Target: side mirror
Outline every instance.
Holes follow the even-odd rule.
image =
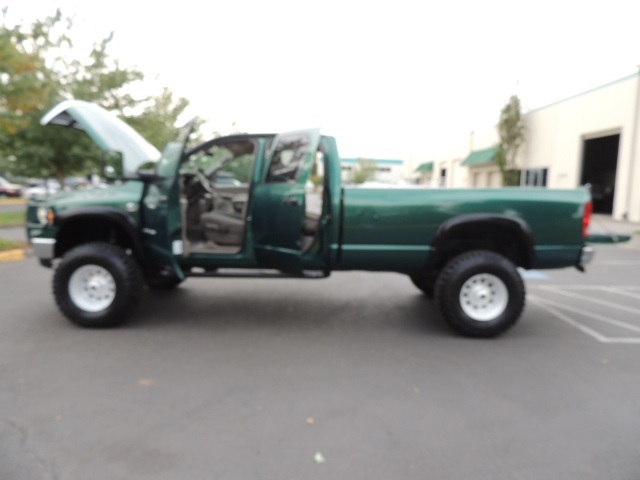
[[[122,178],[123,174],[123,156],[121,152],[113,151],[108,151],[103,153],[102,158],[102,175],[105,179],[113,181]]]

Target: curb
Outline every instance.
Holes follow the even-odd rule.
[[[25,205],[28,203],[28,199],[22,197],[20,198],[4,198],[0,199],[0,205]]]
[[[25,259],[27,255],[26,254],[25,249],[15,249],[13,250],[9,250],[0,252],[0,263],[6,262],[10,262],[19,261]]]
[[[4,228],[12,228],[25,227],[25,223],[23,222],[18,222],[14,223],[7,223],[0,225],[0,230],[2,230]]]

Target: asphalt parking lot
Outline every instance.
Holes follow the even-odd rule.
[[[529,282],[529,302],[541,308],[556,318],[575,328],[598,342],[616,344],[640,344],[640,283],[637,272],[640,268],[640,251],[619,246],[599,246],[598,251],[598,258],[588,269],[588,273],[577,277],[570,270],[554,272],[545,279]]]
[[[528,303],[520,324],[496,340],[473,340],[456,337],[440,320],[435,308],[401,274],[339,273],[324,281],[191,279],[170,295],[148,292],[133,321],[125,328],[106,331],[81,330],[68,323],[55,307],[50,290],[51,272],[38,266],[34,258],[0,266],[0,479],[225,479],[282,478],[373,479],[537,479],[543,478],[636,479],[640,470],[640,281],[640,251],[622,246],[602,246],[586,275],[573,270],[527,273]]]

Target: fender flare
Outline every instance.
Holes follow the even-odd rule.
[[[438,255],[444,248],[449,238],[455,235],[456,231],[460,231],[460,229],[472,227],[484,230],[497,226],[512,233],[523,248],[523,267],[528,269],[533,267],[535,255],[533,232],[528,223],[521,218],[502,214],[475,213],[460,215],[449,219],[443,222],[438,229],[431,244],[432,252],[429,262],[431,266],[435,265]]]
[[[115,224],[122,229],[131,240],[133,253],[143,266],[148,264],[148,260],[145,251],[140,228],[136,220],[126,213],[120,210],[110,207],[93,206],[95,207],[77,207],[55,213],[54,225],[58,226],[62,232],[65,225],[83,219],[101,219]]]

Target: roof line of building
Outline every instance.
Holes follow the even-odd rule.
[[[403,160],[399,159],[386,159],[364,158],[341,158],[341,163],[348,163],[353,164],[358,163],[358,160],[366,160],[375,162],[376,164],[399,165],[403,165]]]
[[[613,85],[630,79],[639,75],[640,75],[640,71],[638,71],[626,76],[598,86],[590,89],[570,96],[553,102],[549,104],[530,110],[523,115],[525,115],[539,111],[550,107],[566,101],[571,100],[576,98]]]

